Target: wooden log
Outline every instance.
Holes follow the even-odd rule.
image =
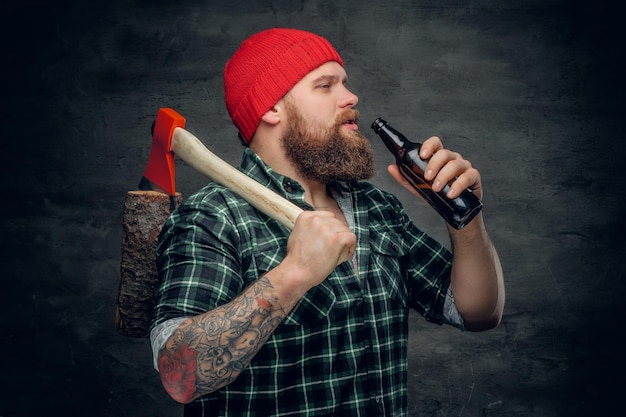
[[[164,222],[173,210],[180,205],[183,199],[182,195],[178,192],[173,198],[163,193],[152,191],[129,191],[125,199],[123,216],[120,273],[120,279],[115,321],[116,329],[118,333],[124,336],[146,338],[149,334],[149,327],[153,308],[155,304],[155,295],[158,283],[155,259],[155,252],[157,239]]]

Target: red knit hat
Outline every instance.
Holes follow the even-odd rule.
[[[329,61],[335,61],[343,66],[343,61],[335,49],[324,37],[308,32],[295,29],[274,28],[257,33],[245,40],[227,63],[224,72],[224,86],[226,107],[235,125],[239,130],[245,142],[249,143],[260,122],[263,115],[274,105],[297,83],[308,73]]]

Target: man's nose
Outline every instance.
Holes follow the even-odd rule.
[[[343,87],[345,91],[344,91],[342,96],[340,100],[340,107],[354,107],[357,105],[358,101],[358,96],[350,91],[347,87]]]

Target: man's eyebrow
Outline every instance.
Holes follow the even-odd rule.
[[[323,82],[338,82],[341,78],[340,76],[336,75],[323,75],[313,80],[313,84],[315,84]],[[347,76],[342,79],[342,83],[347,81]]]

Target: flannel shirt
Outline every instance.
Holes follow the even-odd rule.
[[[240,376],[230,384],[185,406],[185,416],[407,416],[407,380],[408,308],[414,308],[430,322],[451,324],[462,329],[463,323],[453,303],[449,286],[451,254],[445,247],[418,229],[411,221],[396,198],[366,182],[336,185],[334,192],[358,241],[354,261],[341,263],[326,280],[309,291],[286,317]],[[169,328],[168,337],[182,318],[205,312],[228,302],[264,273],[275,267],[284,257],[289,230],[253,207],[240,197],[220,185],[211,183],[189,198],[167,219],[156,247],[160,283],[152,326],[153,333]],[[273,171],[250,148],[245,148],[240,170],[305,209],[313,209],[304,201],[304,191],[298,183]],[[155,359],[164,341],[164,336],[156,346],[152,335]]]

